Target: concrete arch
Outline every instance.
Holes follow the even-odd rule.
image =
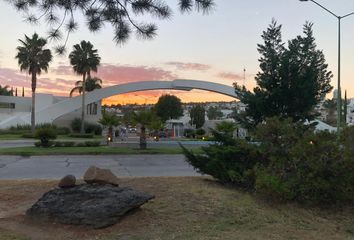
[[[193,89],[197,89],[209,91],[226,95],[231,97],[238,98],[233,87],[221,84],[204,81],[196,80],[187,80],[177,79],[172,81],[151,81],[135,82],[117,85],[105,88],[100,89],[90,92],[86,94],[86,104],[93,103],[105,98],[112,96],[131,92],[151,90],[158,90],[165,89],[180,90],[189,91]],[[81,108],[81,97],[79,96],[77,97],[71,98],[57,103],[51,106],[40,111],[36,112],[36,123],[50,123],[59,117],[74,111]]]

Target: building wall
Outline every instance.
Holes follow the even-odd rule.
[[[7,128],[13,125],[22,124],[30,124],[19,120],[15,121],[16,116],[22,117],[29,116],[31,112],[32,98],[28,97],[2,96],[0,96],[0,128]],[[39,111],[51,106],[54,104],[67,99],[66,97],[58,97],[48,94],[36,94],[36,111]],[[86,116],[85,120],[88,122],[97,123],[102,116],[101,113],[101,101],[94,103],[89,105],[86,110]],[[52,122],[59,126],[70,127],[71,121],[75,118],[81,118],[81,108],[70,113],[60,117]],[[5,106],[11,106],[10,108]],[[11,107],[14,106],[14,108]]]

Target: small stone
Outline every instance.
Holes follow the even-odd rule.
[[[67,175],[61,179],[58,184],[59,187],[62,188],[70,188],[75,186],[76,182],[76,177],[72,175]]]
[[[115,186],[118,186],[119,184],[118,178],[108,169],[102,169],[95,166],[90,166],[86,171],[83,178],[86,183],[91,184],[95,183],[102,184],[111,184]]]

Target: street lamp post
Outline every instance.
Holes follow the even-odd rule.
[[[337,97],[337,132],[339,135],[341,124],[341,110],[342,106],[341,93],[341,20],[354,14],[354,12],[341,16],[338,15],[333,12],[325,7],[314,0],[299,0],[302,2],[306,2],[310,1],[317,5],[338,19],[338,75],[337,92],[338,90]]]

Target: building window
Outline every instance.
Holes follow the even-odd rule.
[[[87,115],[97,115],[97,111],[98,105],[97,103],[90,103],[92,104],[88,104],[86,110]]]
[[[6,103],[0,102],[0,108],[5,109],[15,109],[15,103]]]

